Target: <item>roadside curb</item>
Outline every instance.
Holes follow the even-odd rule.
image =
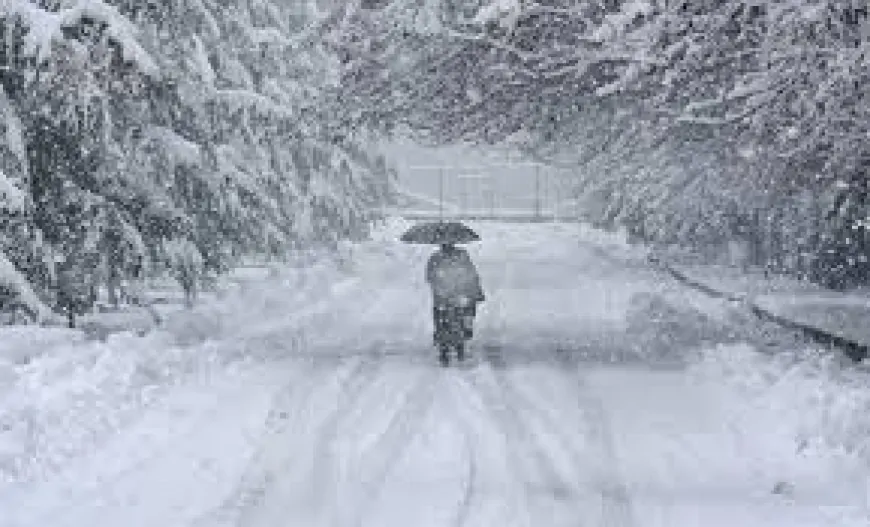
[[[704,283],[694,279],[671,265],[655,257],[650,257],[650,261],[656,264],[679,282],[712,297],[733,302],[740,302],[759,319],[773,322],[786,329],[798,332],[817,343],[832,349],[836,348],[855,363],[860,363],[870,356],[870,345],[860,343],[817,327],[797,322],[767,310],[748,300],[745,295],[720,291]]]

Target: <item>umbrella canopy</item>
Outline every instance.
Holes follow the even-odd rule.
[[[401,236],[400,240],[407,243],[430,244],[451,244],[466,243],[480,240],[479,235],[469,227],[459,222],[432,222],[415,225]]]

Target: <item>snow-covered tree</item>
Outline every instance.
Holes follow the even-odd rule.
[[[120,281],[171,258],[167,251],[179,244],[197,248],[204,272],[223,272],[245,253],[281,254],[295,244],[311,240],[308,227],[317,200],[330,202],[329,215],[342,212],[354,229],[364,229],[374,205],[362,188],[380,195],[390,173],[372,169],[373,157],[364,138],[347,133],[340,142],[321,119],[319,93],[334,83],[331,53],[319,43],[318,30],[329,13],[316,3],[181,0],[169,2],[142,2],[127,0],[11,0],[0,7],[2,24],[0,113],[7,133],[0,134],[2,253],[17,274],[6,282],[31,285],[40,299],[73,314],[87,307],[99,285],[115,290]],[[340,160],[362,152],[363,162],[341,164]]]
[[[334,100],[352,102],[341,114],[343,121],[388,132],[399,127],[410,129],[422,142],[439,143],[466,141],[495,144],[520,135],[527,154],[563,165],[573,163],[579,176],[577,193],[604,202],[600,220],[628,222],[648,239],[673,241],[702,247],[750,230],[757,262],[790,268],[807,253],[851,255],[821,263],[809,274],[826,275],[836,266],[852,268],[842,273],[867,276],[868,266],[858,258],[866,249],[867,174],[870,155],[867,83],[870,72],[870,24],[866,3],[829,0],[666,2],[650,0],[503,0],[470,2],[431,0],[424,2],[364,2],[332,26],[331,41],[343,59],[341,86]],[[798,210],[819,215],[810,233],[797,234]],[[804,202],[808,194],[816,197],[812,208]]]

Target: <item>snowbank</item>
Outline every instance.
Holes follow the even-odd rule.
[[[81,332],[65,328],[56,327],[24,326],[2,326],[0,330],[0,368],[9,367],[15,364],[25,364],[58,346],[78,343],[83,341],[85,337]]]
[[[870,387],[866,371],[844,366],[836,357],[811,351],[762,355],[749,345],[737,344],[720,346],[703,352],[689,369],[689,373],[717,384],[721,387],[723,399],[733,411],[727,424],[735,431],[745,431],[749,443],[746,449],[757,457],[757,471],[765,472],[783,487],[797,493],[818,493],[828,487],[851,493],[866,493],[870,463]]]
[[[692,265],[676,265],[668,262],[662,267],[680,281],[711,296],[742,303],[746,309],[761,318],[774,321],[782,326],[801,333],[824,345],[832,345],[857,362],[867,358],[867,349],[870,344],[870,333],[865,322],[870,312],[870,297],[865,289],[843,292],[830,291],[811,283],[784,276],[767,273],[756,269],[745,270],[724,266]]]
[[[307,321],[345,303],[343,297],[359,279],[356,269],[377,260],[377,272],[394,273],[405,266],[404,253],[387,250],[405,227],[401,220],[389,220],[386,226],[375,231],[372,242],[340,245],[341,259],[331,250],[298,251],[285,265],[263,265],[243,267],[222,278],[217,292],[188,311],[167,304],[163,325],[140,336],[149,313],[116,313],[82,317],[83,324],[92,326],[102,341],[79,331],[62,328],[0,327],[0,481],[28,481],[59,468],[83,453],[92,450],[142,413],[141,409],[157,400],[164,391],[175,384],[193,381],[253,360],[278,359],[297,350],[310,336],[305,334]],[[392,258],[394,266],[384,266],[384,257]]]
[[[372,233],[372,241],[377,242],[394,242],[408,229],[416,223],[412,222],[400,217],[388,217],[383,220],[383,225]]]
[[[734,411],[729,424],[733,429],[750,431],[751,450],[758,457],[758,470],[780,478],[784,488],[795,487],[795,491],[824,485],[844,486],[848,489],[866,489],[870,464],[870,388],[866,366],[856,366],[841,355],[813,349],[795,331],[783,330],[751,317],[746,307],[754,305],[790,320],[867,343],[866,318],[869,311],[866,293],[847,294],[831,292],[810,283],[734,266],[693,264],[670,253],[669,258],[681,262],[672,266],[692,280],[722,294],[722,299],[710,301],[723,306],[722,313],[740,333],[743,341],[706,348],[692,364],[688,372],[721,385],[723,398]],[[760,353],[762,345],[771,347],[772,353]],[[784,341],[791,334],[793,342]],[[737,303],[726,299],[741,299]]]
[[[324,310],[328,303],[338,301],[352,278],[325,253],[307,267],[287,268],[270,272],[242,270],[227,278],[220,295],[189,310],[180,310],[167,317],[163,326],[140,337],[135,322],[118,315],[123,331],[104,336],[104,341],[89,340],[82,332],[58,328],[0,328],[0,458],[0,481],[28,481],[61,467],[70,460],[94,448],[141,413],[142,408],[152,403],[168,388],[183,381],[190,382],[256,358],[278,358],[294,351],[301,341],[298,335],[306,318]]]
[[[742,302],[710,297],[690,289],[683,293],[668,291],[634,298],[627,319],[628,341],[645,343],[639,355],[647,362],[672,353],[688,363],[688,374],[720,388],[721,405],[730,411],[726,427],[747,443],[744,450],[754,456],[756,469],[765,481],[772,481],[770,492],[812,495],[815,499],[830,494],[824,487],[843,493],[866,493],[870,480],[870,383],[866,366],[856,366],[841,356],[807,347],[801,336],[754,318],[745,308],[748,299],[767,309],[805,323],[854,337],[861,336],[860,325],[866,328],[867,296],[860,291],[850,295],[829,292],[812,284],[726,266],[679,265],[692,277]],[[610,256],[628,258],[640,256],[649,249],[639,248],[632,254],[621,233],[610,234],[585,226],[584,238],[608,248]]]

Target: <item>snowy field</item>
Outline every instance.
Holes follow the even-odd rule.
[[[478,225],[484,241],[470,248],[488,291],[468,365],[441,369],[431,348],[430,308],[422,272],[429,249],[394,242],[405,226],[396,220],[371,241],[355,247],[349,263],[284,269],[272,276],[253,277],[142,338],[126,332],[96,343],[63,330],[4,332],[0,348],[0,527],[446,526],[845,527],[870,525],[870,390],[866,376],[805,352],[805,345],[670,280],[617,238],[575,225]]]

